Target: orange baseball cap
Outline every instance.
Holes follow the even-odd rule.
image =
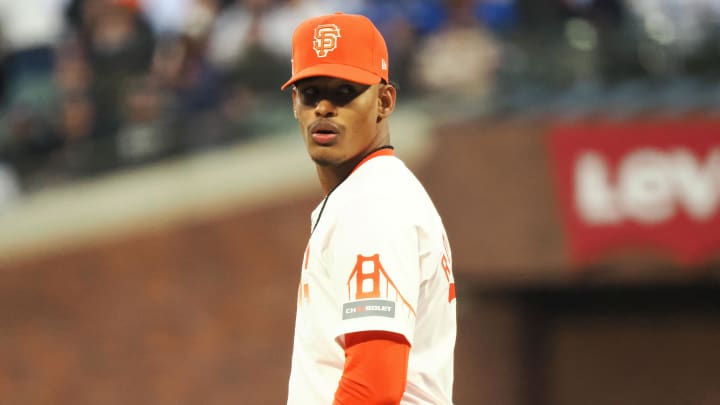
[[[388,82],[388,53],[385,41],[376,26],[366,16],[338,13],[311,18],[301,23],[294,32],[292,42],[292,77],[280,88],[283,90],[299,80],[317,76],[335,77],[363,84],[377,84],[383,79]]]

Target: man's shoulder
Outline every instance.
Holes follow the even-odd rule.
[[[397,189],[399,186],[419,183],[414,173],[407,167],[403,161],[395,156],[382,156],[371,159],[367,162],[356,171],[358,183],[368,183]]]
[[[405,165],[401,160],[393,157],[383,157],[372,159],[362,171],[358,171],[357,176],[348,182],[348,186],[344,191],[344,207],[357,213],[364,212],[381,212],[385,215],[396,217],[409,215],[428,208],[428,204],[432,204],[424,187],[416,177]]]

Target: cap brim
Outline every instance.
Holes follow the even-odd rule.
[[[362,69],[352,66],[337,64],[319,64],[307,68],[293,75],[290,80],[285,83],[281,88],[282,91],[289,86],[300,80],[312,77],[322,76],[333,77],[342,79],[362,84],[370,85],[379,83],[382,77]]]

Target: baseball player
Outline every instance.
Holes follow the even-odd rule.
[[[318,178],[326,196],[311,215],[310,238],[303,256],[298,296],[288,404],[452,404],[453,357],[456,334],[456,303],[450,246],[440,217],[424,188],[402,161],[395,157],[390,142],[388,120],[396,105],[396,88],[388,81],[388,54],[384,39],[372,22],[364,16],[336,13],[306,20],[296,28],[292,42],[292,77],[281,88],[292,86],[293,109],[309,156],[315,162]]]

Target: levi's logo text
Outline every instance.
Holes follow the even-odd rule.
[[[343,320],[370,316],[380,316],[394,318],[395,316],[395,302],[387,300],[364,300],[362,301],[358,301],[346,303],[343,306],[343,313],[342,318]]]
[[[560,200],[570,256],[575,264],[585,265],[619,252],[636,250],[653,251],[660,255],[673,258],[683,265],[697,264],[717,255],[720,244],[720,126],[718,119],[696,119],[690,120],[672,120],[613,123],[579,123],[572,125],[557,125],[548,139],[553,155],[553,169]]]
[[[338,40],[341,36],[339,27],[334,24],[321,24],[316,27],[313,42],[313,48],[319,58],[327,57],[328,53],[336,49]]]

